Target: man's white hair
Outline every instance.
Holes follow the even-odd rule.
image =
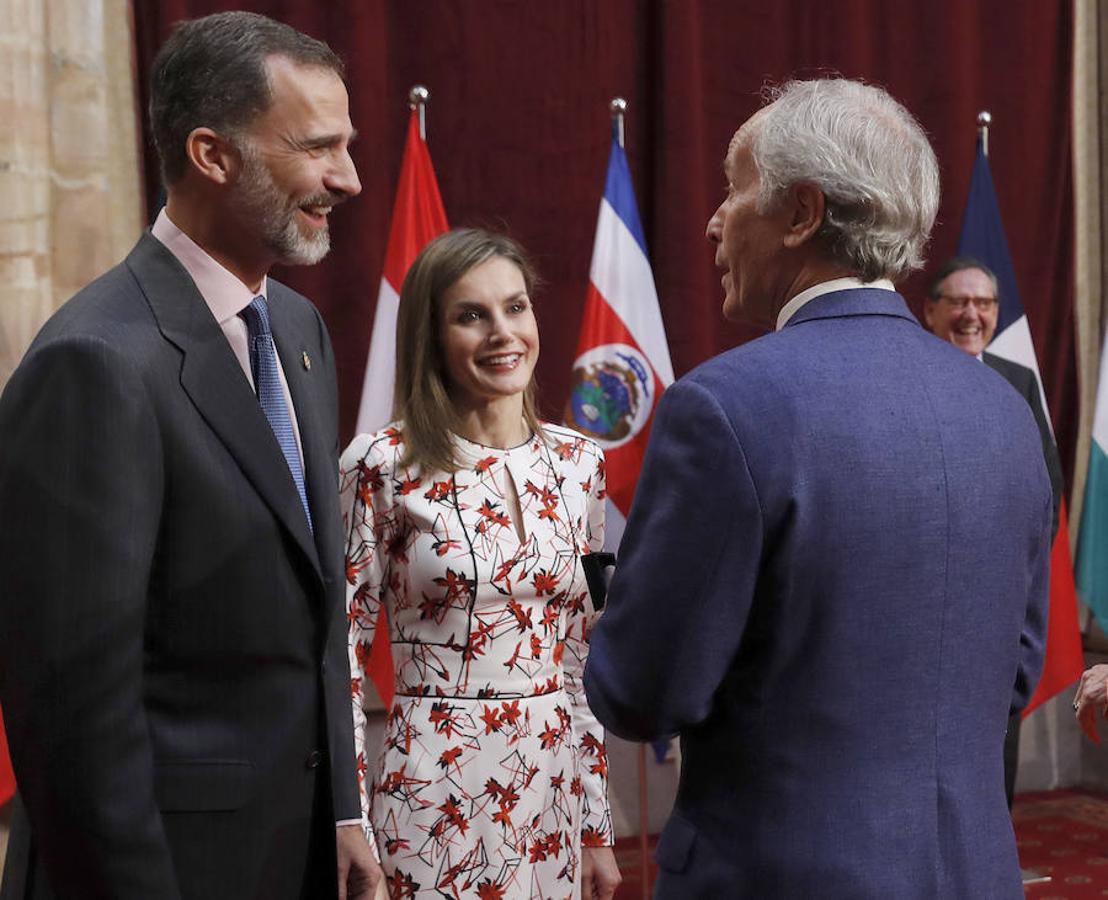
[[[825,217],[819,235],[833,258],[867,281],[885,277],[895,281],[924,265],[923,253],[938,209],[940,186],[937,160],[923,129],[909,112],[883,89],[844,78],[789,82],[766,91],[768,104],[743,128],[761,180],[758,208],[763,213],[774,207],[794,184],[809,183],[818,186],[825,196]]]

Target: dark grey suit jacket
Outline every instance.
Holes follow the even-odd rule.
[[[360,816],[353,762],[337,473],[337,402],[332,350],[320,315],[306,299],[270,279],[271,326],[297,413],[315,534],[310,531],[286,463],[254,393],[218,325],[181,264],[148,233],[122,263],[72,298],[42,329],[0,399],[0,699],[32,842],[19,823],[12,844],[30,851],[11,865],[3,897],[48,896],[89,898],[212,898],[334,896],[334,820]]]
[[[1060,457],[1041,400],[1037,381],[1034,372],[1029,368],[984,351],[982,358],[987,365],[1003,377],[1025,398],[1031,409],[1040,433],[1044,459],[1050,480],[1053,494],[1053,521],[1052,536],[1057,534],[1059,522],[1059,509],[1064,490],[1064,483]]]

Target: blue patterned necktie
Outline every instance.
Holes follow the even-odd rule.
[[[259,402],[267,418],[284,456],[307,517],[308,527],[312,530],[312,522],[306,494],[303,468],[290,415],[285,401],[279,376],[276,354],[271,332],[268,305],[264,296],[257,296],[240,314],[247,324],[248,331],[251,369]]]

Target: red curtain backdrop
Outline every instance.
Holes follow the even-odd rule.
[[[703,234],[706,222],[723,195],[722,158],[733,131],[759,106],[758,93],[764,84],[834,72],[884,85],[916,115],[932,138],[943,172],[943,200],[929,255],[937,263],[954,251],[974,153],[976,113],[983,108],[993,112],[990,161],[1068,479],[1072,472],[1077,412],[1074,354],[1071,111],[1072,2],[940,1],[890,4],[887,0],[682,0],[558,0],[425,0],[421,2],[140,0],[134,8],[142,93],[153,55],[175,20],[235,7],[267,13],[329,42],[347,60],[352,116],[360,137],[353,151],[365,191],[333,215],[333,252],[320,266],[279,271],[278,276],[315,300],[329,325],[336,349],[343,402],[343,442],[351,438],[404,137],[407,91],[416,82],[429,87],[428,140],[450,222],[506,228],[532,252],[546,283],[537,298],[543,349],[538,372],[543,411],[559,419],[575,351],[609,143],[608,100],[618,94],[628,99],[627,145],[676,375],[760,332],[722,321],[720,280]],[[927,278],[921,274],[901,287],[918,314]],[[147,146],[147,191],[156,197],[156,162]]]

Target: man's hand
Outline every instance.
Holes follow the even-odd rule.
[[[384,880],[383,872],[359,825],[344,825],[337,827],[338,900],[375,900],[379,885],[383,886]]]
[[[621,880],[621,876],[611,847],[583,847],[582,852],[582,900],[610,900]]]
[[[1086,670],[1081,676],[1073,703],[1075,715],[1085,734],[1095,743],[1100,743],[1096,725],[1097,714],[1108,716],[1108,665],[1098,664]]]

